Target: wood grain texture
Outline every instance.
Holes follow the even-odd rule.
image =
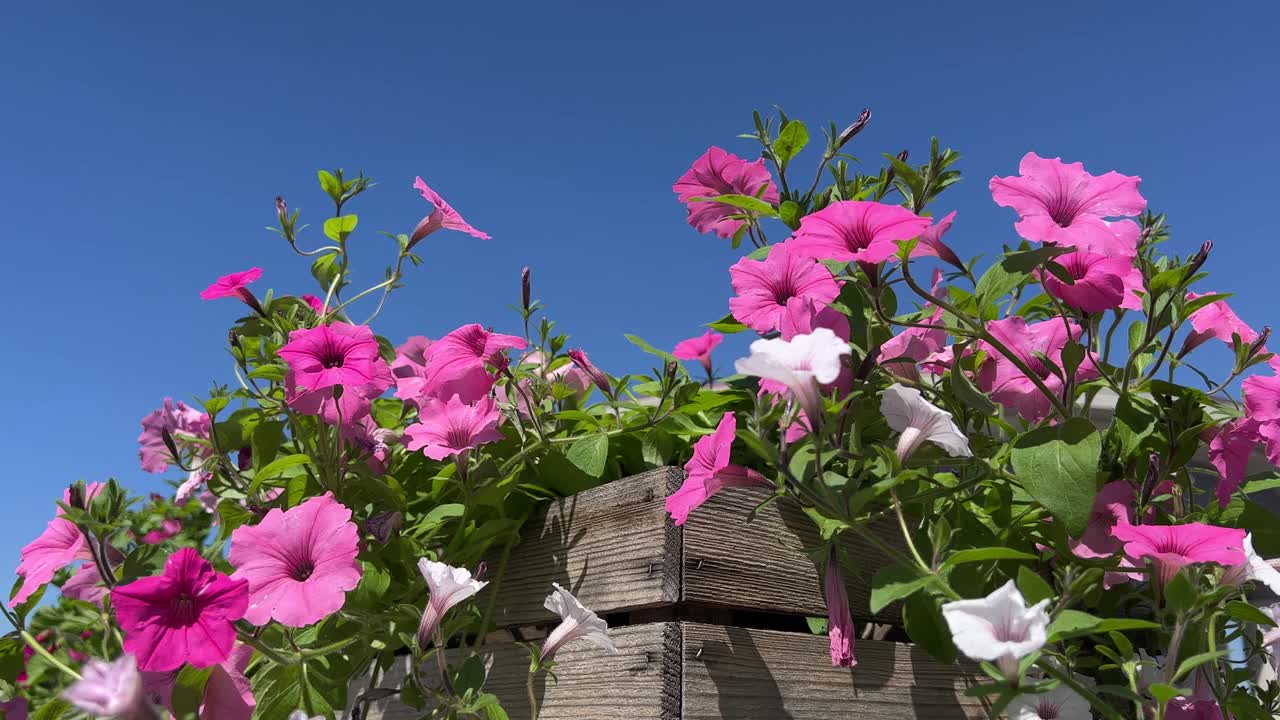
[[[682,599],[687,602],[814,616],[826,615],[819,568],[805,554],[804,549],[820,546],[819,534],[812,521],[789,501],[769,503],[748,521],[749,513],[769,495],[766,491],[731,487],[716,494],[691,514],[684,528],[684,583]],[[870,582],[875,572],[891,562],[879,548],[854,534],[846,532],[841,544],[847,555],[845,574],[853,617],[869,620]],[[895,548],[903,544],[895,523],[888,519],[867,529]],[[894,623],[901,617],[896,604],[874,617],[880,621]]]
[[[686,623],[683,628],[685,650],[683,658],[683,720],[944,720],[987,717],[980,701],[962,695],[970,679],[958,667],[942,665],[911,645],[874,641],[860,641],[856,648],[859,664],[853,668],[831,668],[827,640],[823,636]]]
[[[535,683],[535,694],[540,706],[539,720],[680,720],[681,626],[677,623],[656,623],[614,629],[609,632],[619,650],[614,655],[585,642],[571,643],[557,653],[557,683],[540,674]],[[498,696],[512,719],[530,717],[526,688],[528,656],[524,649],[513,645],[502,645],[491,649],[486,690]],[[424,714],[389,698],[374,702],[365,717],[369,720],[416,720]],[[405,656],[389,671],[379,686],[397,688],[405,677],[409,660]]]
[[[554,581],[573,592],[584,604],[601,614],[676,603],[680,596],[680,532],[665,513],[665,497],[679,487],[683,474],[679,468],[659,468],[551,503],[541,516],[535,516],[522,532],[522,541],[513,548],[504,577],[497,588],[497,625],[507,627],[536,624],[558,619],[542,605]]]

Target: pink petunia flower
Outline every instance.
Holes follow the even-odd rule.
[[[448,456],[462,454],[483,444],[500,440],[504,437],[498,428],[502,417],[493,398],[484,398],[471,405],[465,404],[455,395],[446,401],[431,399],[425,403],[419,417],[420,421],[405,428],[405,445],[411,451],[421,450],[427,457],[441,461]]]
[[[877,361],[886,370],[898,376],[914,380],[919,378],[918,365],[943,351],[947,342],[947,331],[938,326],[942,319],[943,313],[942,308],[935,308],[933,312],[922,324],[936,327],[908,327],[881,345]],[[941,272],[935,270],[932,294],[937,297],[945,294],[945,289],[941,287]]]
[[[1026,365],[1052,393],[1061,395],[1063,382],[1036,354],[1042,354],[1056,365],[1061,366],[1062,351],[1068,339],[1067,330],[1060,318],[1029,324],[1021,317],[1015,316],[986,323],[988,331]],[[1051,402],[1015,364],[993,348],[983,343],[988,356],[976,378],[977,387],[991,394],[992,399],[1019,413],[1026,420],[1039,421],[1051,412]],[[1076,381],[1085,381],[1097,378],[1096,359],[1085,358],[1076,371]],[[1072,323],[1070,340],[1079,337],[1082,328]]]
[[[1274,375],[1254,375],[1245,379],[1242,383],[1246,415],[1249,419],[1261,424],[1270,424],[1280,420],[1280,376]]]
[[[839,294],[839,286],[827,267],[799,253],[792,241],[772,247],[764,260],[741,259],[730,268],[731,283],[736,295],[729,300],[730,313],[740,322],[762,333],[775,330],[785,307],[791,298],[805,298],[824,305],[834,300]]]
[[[750,162],[713,145],[674,183],[672,188],[681,203],[687,203],[688,223],[700,233],[714,232],[720,238],[732,238],[745,222],[732,216],[743,214],[743,210],[733,206],[712,201],[694,201],[693,198],[707,198],[733,194],[757,197],[767,203],[777,204],[780,199],[762,159]]]
[[[292,369],[287,371],[284,383],[287,404],[294,410],[303,414],[319,416],[328,424],[349,427],[359,422],[370,413],[372,401],[382,395],[392,385],[392,374],[386,364],[379,362],[374,367],[375,379],[367,384],[344,387],[340,396],[335,399],[332,386],[316,390],[306,390],[297,385],[298,374]]]
[[[1185,565],[1201,563],[1214,563],[1227,567],[1238,565],[1246,561],[1243,546],[1245,531],[1236,529],[1225,528],[1193,522],[1181,525],[1143,525],[1117,524],[1112,531],[1112,535],[1124,543],[1124,552],[1135,561],[1149,559],[1154,563],[1161,585],[1167,584]]]
[[[270,510],[256,526],[240,526],[232,532],[228,560],[236,569],[231,578],[247,582],[249,602],[243,617],[253,625],[265,625],[273,619],[289,627],[302,627],[318,622],[343,607],[346,591],[356,588],[361,576],[361,565],[357,562],[359,529],[351,520],[351,510],[337,502],[330,492],[284,511],[277,508]]]
[[[723,335],[712,330],[707,330],[703,335],[687,339],[677,343],[671,354],[678,359],[688,361],[698,361],[708,374],[712,372],[711,353],[724,339]]]
[[[736,416],[731,412],[725,412],[713,433],[699,439],[695,444],[692,457],[684,466],[686,477],[681,487],[666,499],[666,508],[673,518],[676,525],[683,525],[691,512],[724,487],[771,487],[770,482],[756,471],[730,463],[730,454],[736,431]]]
[[[953,211],[926,229],[919,237],[919,242],[912,254],[913,257],[928,256],[936,257],[960,270],[966,270],[965,265],[951,248],[942,241],[943,235],[948,232],[954,221],[957,212]]]
[[[1088,559],[1096,559],[1112,557],[1123,549],[1123,543],[1111,533],[1116,526],[1133,524],[1134,518],[1133,508],[1136,500],[1134,488],[1127,480],[1116,480],[1106,484],[1097,492],[1086,528],[1079,538],[1070,541],[1070,548],[1077,557]]]
[[[69,520],[65,519],[63,510],[58,506],[54,519],[50,521],[40,536],[20,550],[20,562],[15,572],[23,581],[9,604],[13,608],[25,601],[40,588],[52,580],[57,571],[80,559],[91,559],[82,532]],[[104,486],[100,483],[89,483],[86,487],[86,502],[90,502]],[[71,504],[70,488],[63,493],[63,503]]]
[[[365,415],[356,422],[346,425],[342,429],[343,437],[358,449],[365,458],[366,463],[370,470],[378,475],[386,474],[391,452],[391,445],[400,438],[394,430],[381,428],[372,417]]]
[[[414,187],[433,207],[432,212],[421,220],[411,235],[409,246],[410,248],[431,233],[442,228],[463,232],[482,240],[489,240],[491,236],[475,228],[465,221],[457,211],[453,208],[437,193],[427,186],[421,177],[415,177]]]
[[[341,321],[308,329],[298,329],[290,333],[289,342],[278,350],[278,355],[285,360],[294,374],[297,389],[313,391],[339,386],[346,388],[360,387],[383,382],[390,383],[390,370],[380,356],[378,344],[371,329],[366,326],[355,326]]]
[[[566,353],[576,368],[586,377],[607,397],[612,398],[614,391],[612,382],[606,373],[601,370],[590,361],[584,350],[580,349],[570,349]]]
[[[828,614],[828,629],[831,663],[833,667],[853,667],[857,665],[854,649],[856,635],[851,613],[844,574],[834,548],[829,555],[824,578],[824,599]]]
[[[469,324],[457,328],[433,343],[425,351],[426,368],[422,396],[444,400],[456,395],[465,403],[470,404],[489,394],[494,381],[485,364],[498,365],[504,361],[503,353],[509,349],[524,349],[528,344],[520,337],[490,332],[478,324]]]
[[[1192,332],[1185,340],[1180,355],[1184,355],[1210,339],[1216,338],[1230,346],[1233,342],[1233,335],[1238,336],[1243,344],[1253,344],[1258,338],[1258,333],[1236,315],[1226,301],[1222,299],[1208,304],[1192,312],[1188,319],[1192,327]],[[1188,292],[1184,299],[1189,302],[1215,293],[1200,293]]]
[[[309,294],[305,294],[300,297],[306,304],[318,314],[324,311],[324,304],[323,300],[315,295]]]
[[[425,382],[427,362],[426,354],[433,341],[423,336],[411,336],[401,345],[396,348],[396,356],[390,366],[397,388],[396,397],[415,397],[420,393]],[[406,395],[401,395],[402,390]]]
[[[199,669],[218,664],[230,655],[236,636],[234,622],[244,616],[249,602],[246,582],[233,579],[217,571],[192,548],[182,548],[168,557],[162,575],[142,578],[126,585],[116,586],[110,594],[118,623],[124,632],[124,651],[137,656],[139,668],[146,671],[166,672],[178,669],[186,662]]]
[[[95,563],[91,562],[84,562],[68,580],[59,588],[62,595],[71,599],[84,601],[102,607],[102,602],[110,590],[102,582],[101,575]]]
[[[263,271],[259,268],[255,267],[248,270],[229,274],[221,277],[199,294],[202,300],[210,300],[231,297],[236,297],[252,307],[259,307],[257,300],[247,286],[261,277]]]
[[[182,529],[182,523],[178,520],[169,518],[162,521],[161,526],[148,532],[141,538],[141,542],[152,545],[160,544],[169,539],[177,535]]]
[[[1208,455],[1210,462],[1218,472],[1219,478],[1215,493],[1221,507],[1225,507],[1229,504],[1231,497],[1243,482],[1253,450],[1264,439],[1260,433],[1260,427],[1258,422],[1247,417],[1234,420],[1210,433]]]
[[[169,431],[180,453],[190,452],[200,458],[211,452],[195,440],[208,440],[212,422],[207,414],[180,401],[165,398],[162,407],[151,412],[141,420],[142,431],[138,438],[141,468],[148,473],[164,473],[172,462],[171,455],[163,440],[163,431]]]
[[[1067,284],[1050,272],[1041,272],[1040,281],[1045,291],[1069,306],[1088,313],[1095,313],[1123,306],[1126,298],[1126,280],[1136,269],[1129,258],[1078,251],[1055,257],[1053,261],[1062,266],[1074,280],[1074,284]],[[1137,277],[1140,284],[1141,273]]]
[[[1124,218],[1139,215],[1147,206],[1138,189],[1141,178],[1112,172],[1097,177],[1087,173],[1081,163],[1063,163],[1060,158],[1043,158],[1034,153],[1027,153],[1020,162],[1018,176],[992,178],[989,187],[995,203],[1018,211],[1020,217],[1015,227],[1020,236],[1028,240],[1071,247],[1102,255],[1132,257],[1136,251],[1137,225],[1131,220],[1108,223],[1103,218]]]
[[[900,206],[876,202],[847,200],[833,203],[825,208],[802,218],[799,228],[788,242],[798,254],[823,260],[850,262],[880,263],[896,255],[899,249],[898,242],[922,235],[930,227],[930,221]]]
[[[214,666],[205,686],[199,709],[198,720],[251,720],[256,704],[251,685],[244,673],[253,656],[253,650],[249,645],[237,644],[226,660]],[[141,674],[145,691],[154,704],[172,710],[172,696],[179,672],[149,672]]]

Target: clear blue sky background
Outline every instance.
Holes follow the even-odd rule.
[[[375,230],[409,232],[426,208],[409,184],[420,173],[493,241],[440,232],[421,248],[427,258],[377,324],[385,336],[438,335],[469,321],[514,330],[519,267],[534,267],[535,294],[598,363],[615,372],[646,370],[650,361],[621,337],[632,331],[666,348],[726,312],[729,243],[693,233],[670,184],[711,143],[747,154],[750,110],[780,104],[794,117],[845,124],[869,105],[876,117],[851,150],[868,160],[905,148],[922,157],[932,133],[962,152],[966,179],[934,212],[960,211],[949,240],[967,257],[1013,239],[1013,213],[989,202],[987,178],[1012,173],[1026,150],[1141,176],[1151,206],[1171,211],[1177,251],[1215,239],[1213,289],[1238,292],[1234,306],[1259,327],[1275,318],[1274,180],[1279,62],[1273,48],[1280,7],[1272,3],[1210,4],[1101,3],[627,3],[594,1],[567,3],[24,3],[8,8],[0,28],[3,241],[8,319],[0,370],[6,382],[0,426],[5,462],[0,567],[17,565],[18,548],[39,533],[68,481],[117,476],[140,492],[163,487],[137,467],[138,419],[167,397],[190,398],[215,380],[232,381],[224,331],[240,309],[233,301],[201,303],[197,292],[220,274],[257,265],[266,271],[256,290],[313,292],[307,266],[262,226],[273,222],[273,198],[280,193],[314,222],[328,210],[314,179],[318,167],[361,168],[383,183],[353,208],[361,217],[356,263],[376,281],[392,250]]]

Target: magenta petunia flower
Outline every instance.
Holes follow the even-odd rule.
[[[1124,552],[1135,561],[1149,559],[1154,563],[1161,585],[1167,584],[1181,568],[1189,564],[1210,563],[1231,567],[1245,562],[1244,545],[1245,531],[1193,522],[1181,525],[1131,525],[1127,523],[1114,525],[1112,535],[1124,543]]]
[[[995,203],[1018,211],[1020,218],[1015,227],[1019,235],[1027,240],[1072,247],[1102,255],[1132,257],[1136,248],[1137,224],[1130,220],[1108,223],[1103,218],[1122,218],[1139,215],[1146,207],[1146,202],[1137,189],[1142,178],[1111,172],[1096,177],[1087,173],[1081,163],[1063,163],[1060,158],[1043,158],[1034,153],[1027,153],[1019,164],[1019,176],[992,177],[989,186]]]
[[[613,394],[613,385],[607,374],[600,369],[591,362],[584,350],[575,348],[567,351],[568,356],[576,368],[596,386],[602,393],[611,398]]]
[[[957,212],[953,211],[926,229],[919,237],[919,242],[912,254],[913,257],[928,256],[933,256],[961,270],[966,270],[965,265],[951,248],[942,241],[943,235],[948,232],[954,221]]]
[[[82,533],[73,523],[63,517],[63,510],[59,506],[54,519],[50,521],[40,536],[20,550],[20,562],[15,572],[23,581],[9,604],[13,608],[23,602],[43,586],[52,580],[57,571],[80,559],[91,559]],[[88,483],[86,487],[86,502],[90,502],[104,486],[100,483]],[[63,503],[70,503],[70,488],[63,493]]]
[[[471,405],[464,403],[455,395],[446,401],[432,398],[425,403],[419,415],[420,422],[409,426],[405,430],[405,445],[411,451],[421,450],[427,457],[437,460],[442,460],[450,455],[461,454],[487,443],[501,440],[503,436],[498,427],[502,417],[493,398],[484,398]]]
[[[1063,382],[1036,354],[1043,355],[1056,365],[1061,366],[1062,351],[1068,339],[1067,329],[1061,320],[1055,319],[1029,324],[1021,317],[1016,316],[987,322],[988,331],[1016,356],[1054,393],[1061,394]],[[993,399],[1018,413],[1025,419],[1038,422],[1051,412],[1051,402],[1015,364],[984,342],[982,346],[987,353],[987,359],[977,374],[976,381],[979,388],[990,393]],[[1076,378],[1079,382],[1097,378],[1096,359],[1086,358],[1077,369]],[[1082,328],[1071,323],[1071,340],[1079,337]]]
[[[1070,306],[1088,313],[1095,313],[1119,307],[1126,301],[1126,279],[1136,270],[1131,259],[1123,257],[1101,255],[1079,251],[1055,257],[1053,261],[1062,266],[1075,282],[1069,285],[1048,271],[1040,274],[1040,281],[1045,291]],[[1139,271],[1137,282],[1141,283],[1141,275]]]
[[[800,226],[791,239],[786,242],[799,254],[822,260],[875,263],[882,262],[898,254],[898,242],[920,236],[930,228],[930,221],[900,206],[876,202],[847,200],[836,202],[819,211],[803,217]]]
[[[723,335],[712,330],[707,330],[703,335],[687,339],[677,343],[671,354],[678,359],[688,361],[698,361],[709,374],[712,370],[711,353],[724,339]]]
[[[720,238],[732,238],[745,222],[732,216],[743,214],[743,209],[712,201],[694,201],[693,198],[709,198],[721,195],[744,195],[758,198],[769,204],[778,204],[779,196],[771,181],[771,176],[762,159],[748,161],[713,145],[674,183],[672,188],[681,203],[687,203],[688,223],[700,233],[714,232]]]
[[[1117,525],[1127,525],[1132,523],[1134,519],[1135,492],[1131,484],[1123,479],[1106,483],[1095,496],[1090,518],[1084,531],[1079,538],[1070,541],[1070,548],[1077,557],[1089,559],[1110,558],[1123,548],[1123,543],[1111,533]]]
[[[262,269],[255,267],[245,271],[232,273],[221,277],[199,294],[202,300],[210,300],[228,297],[236,297],[254,307],[258,301],[246,287],[261,277]]]
[[[320,314],[324,309],[324,305],[323,300],[315,295],[309,294],[305,294],[300,297],[306,304],[318,314]]]
[[[909,327],[882,344],[876,361],[885,369],[898,376],[914,380],[919,378],[918,365],[938,355],[947,347],[947,333],[945,329],[922,327]],[[935,308],[932,314],[922,322],[926,325],[938,325],[942,319],[943,312],[941,308]],[[941,273],[936,270],[931,294],[938,296],[945,294],[945,289],[941,287]]]
[[[465,221],[457,211],[452,207],[437,193],[430,188],[421,177],[415,177],[414,187],[433,208],[432,212],[421,220],[412,234],[409,245],[411,247],[431,233],[442,228],[463,232],[482,240],[489,240],[491,236],[475,228]]]
[[[423,336],[412,336],[396,349],[396,356],[390,365],[397,387],[396,397],[406,397],[401,395],[402,390],[406,395],[416,397],[425,383],[427,362],[426,354],[433,341]]]
[[[797,252],[796,247],[790,241],[772,247],[764,260],[741,259],[730,268],[731,285],[737,295],[729,300],[730,313],[740,322],[762,333],[777,329],[780,317],[791,298],[805,298],[824,305],[834,300],[839,294],[839,286],[829,270],[821,264]]]
[[[278,355],[285,360],[294,373],[297,387],[302,390],[320,390],[337,386],[352,388],[382,382],[390,383],[390,370],[380,356],[378,344],[371,329],[366,326],[354,326],[340,321],[307,329],[294,330],[290,333],[289,342],[279,349]]]
[[[1273,423],[1280,420],[1280,376],[1272,375],[1254,375],[1245,379],[1242,383],[1246,416],[1252,420],[1262,424]]]
[[[1258,333],[1236,315],[1226,301],[1222,299],[1208,304],[1191,313],[1188,319],[1193,331],[1186,339],[1180,354],[1185,354],[1210,339],[1215,338],[1229,345],[1233,344],[1233,336],[1238,336],[1243,344],[1252,344],[1259,338]],[[1184,298],[1189,302],[1204,296],[1217,293],[1200,293],[1188,292]]]
[[[111,598],[117,621],[124,632],[124,651],[137,656],[139,668],[146,671],[164,672],[178,669],[186,662],[199,669],[221,663],[230,655],[236,636],[234,622],[244,616],[248,603],[247,582],[233,579],[217,571],[192,548],[182,548],[168,557],[162,575],[143,578],[112,589]]]
[[[370,413],[372,400],[381,396],[392,383],[391,370],[381,361],[374,368],[376,376],[372,382],[362,385],[345,387],[340,397],[335,399],[333,387],[307,391],[297,386],[297,373],[291,369],[287,371],[284,383],[287,404],[294,410],[303,414],[319,416],[328,424],[346,427],[358,422]]]
[[[1246,417],[1234,420],[1211,432],[1209,443],[1208,455],[1210,462],[1218,472],[1219,478],[1215,493],[1221,507],[1225,507],[1229,504],[1231,497],[1243,482],[1253,450],[1259,444],[1264,441],[1259,423]]]
[[[666,508],[673,518],[676,525],[683,525],[691,512],[724,487],[771,487],[770,482],[756,471],[730,463],[730,454],[736,431],[736,416],[731,412],[725,412],[713,433],[699,439],[695,444],[692,457],[684,466],[686,477],[681,487],[666,499]]]
[[[525,340],[516,336],[493,333],[478,324],[469,324],[457,328],[433,343],[425,351],[426,370],[421,396],[445,400],[456,395],[466,404],[470,404],[489,394],[494,381],[485,364],[498,365],[504,361],[502,353],[509,349],[524,349],[527,345]]]
[[[157,545],[177,535],[182,530],[182,523],[178,520],[169,518],[163,520],[159,528],[147,532],[141,539],[144,544]]]
[[[182,402],[165,398],[162,407],[151,412],[141,420],[142,432],[138,437],[140,462],[143,470],[152,473],[164,473],[172,461],[171,455],[163,440],[163,432],[168,430],[181,454],[190,450],[195,457],[205,457],[211,451],[194,440],[208,440],[212,422],[207,414]]]
[[[343,607],[346,591],[356,588],[361,576],[361,566],[357,561],[359,534],[357,525],[350,521],[351,510],[337,502],[330,492],[286,510],[272,509],[255,526],[241,526],[232,532],[228,561],[236,568],[231,578],[248,582],[249,603],[243,617],[250,623],[263,626],[273,620],[290,627],[302,627],[320,621]]]

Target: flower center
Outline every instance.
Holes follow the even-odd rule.
[[[1036,713],[1041,720],[1056,720],[1060,717],[1058,705],[1043,702],[1036,706]]]
[[[871,244],[873,236],[869,228],[864,224],[858,224],[845,230],[843,236],[845,243],[849,250],[855,252],[863,250]]]
[[[298,581],[304,581],[310,578],[313,574],[315,570],[315,564],[309,559],[303,559],[295,563],[291,571],[291,576]]]
[[[183,591],[171,600],[171,608],[174,614],[175,621],[180,625],[189,625],[194,623],[198,615],[196,601],[195,597]]]
[[[1082,211],[1082,203],[1069,192],[1060,191],[1047,199],[1046,208],[1052,220],[1061,227],[1065,228],[1070,226]]]

